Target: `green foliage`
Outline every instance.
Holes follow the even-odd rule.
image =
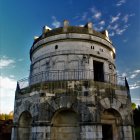
[[[0,120],[7,120],[11,119],[12,121],[13,117],[13,114],[0,114]]]
[[[0,120],[5,120],[5,114],[0,114]]]
[[[136,108],[136,104],[134,103],[131,104],[132,110],[135,110]]]

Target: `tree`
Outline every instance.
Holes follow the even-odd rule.
[[[136,108],[136,104],[134,103],[131,104],[132,110],[135,110]]]
[[[0,120],[13,120],[13,113],[10,112],[9,114],[0,114]]]
[[[0,114],[0,120],[5,120],[5,114]]]
[[[138,109],[137,107],[134,111],[133,109],[133,113],[134,123],[137,128],[138,127],[140,126],[140,120],[139,122],[140,116],[140,107],[138,105]]]

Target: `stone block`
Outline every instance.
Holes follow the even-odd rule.
[[[123,131],[131,131],[132,129],[132,127],[130,126],[123,126]]]
[[[96,132],[85,132],[86,134],[86,139],[91,139],[96,138]]]

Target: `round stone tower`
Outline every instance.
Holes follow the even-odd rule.
[[[94,30],[91,22],[87,23],[84,27],[69,26],[69,22],[65,20],[62,28],[50,29],[49,27],[45,26],[40,37],[35,37],[33,44],[30,51],[30,58],[31,62],[29,78],[18,81],[15,98],[14,119],[14,125],[12,131],[12,140],[87,140],[134,140],[133,122],[132,117],[131,102],[128,84],[126,78],[119,77],[116,72],[115,59],[116,53],[112,43],[108,35],[108,31],[98,32]]]

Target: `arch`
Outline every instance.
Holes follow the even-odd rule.
[[[62,110],[58,110],[54,115],[52,119],[51,137],[51,139],[59,140],[63,139],[68,140],[75,140],[79,139],[80,132],[79,121],[78,122],[79,118],[79,115],[74,111],[70,109],[60,109]]]
[[[109,109],[106,109],[102,112],[101,117],[102,128],[102,132],[103,140],[107,140],[105,139],[112,140],[119,140],[120,138],[120,127],[122,123],[122,119],[120,113],[116,110],[112,108],[107,108]],[[107,130],[109,131],[106,131]]]
[[[107,98],[104,98],[100,100],[100,104],[101,104],[103,108],[107,109],[112,108],[116,110],[120,110],[119,109],[121,106],[121,102],[118,100],[114,98],[112,100],[112,104],[110,100],[110,99],[106,97]]]
[[[19,118],[18,125],[19,123],[18,130],[18,140],[26,140],[24,139],[28,140],[31,139],[31,129],[32,117],[29,111],[26,111],[22,112]]]
[[[115,120],[116,124],[118,125],[122,124],[122,120],[123,121],[121,116],[120,112],[119,112],[116,110],[112,108],[107,108],[109,109],[105,109],[102,114],[101,117],[101,119],[107,120],[112,119],[110,120]]]

